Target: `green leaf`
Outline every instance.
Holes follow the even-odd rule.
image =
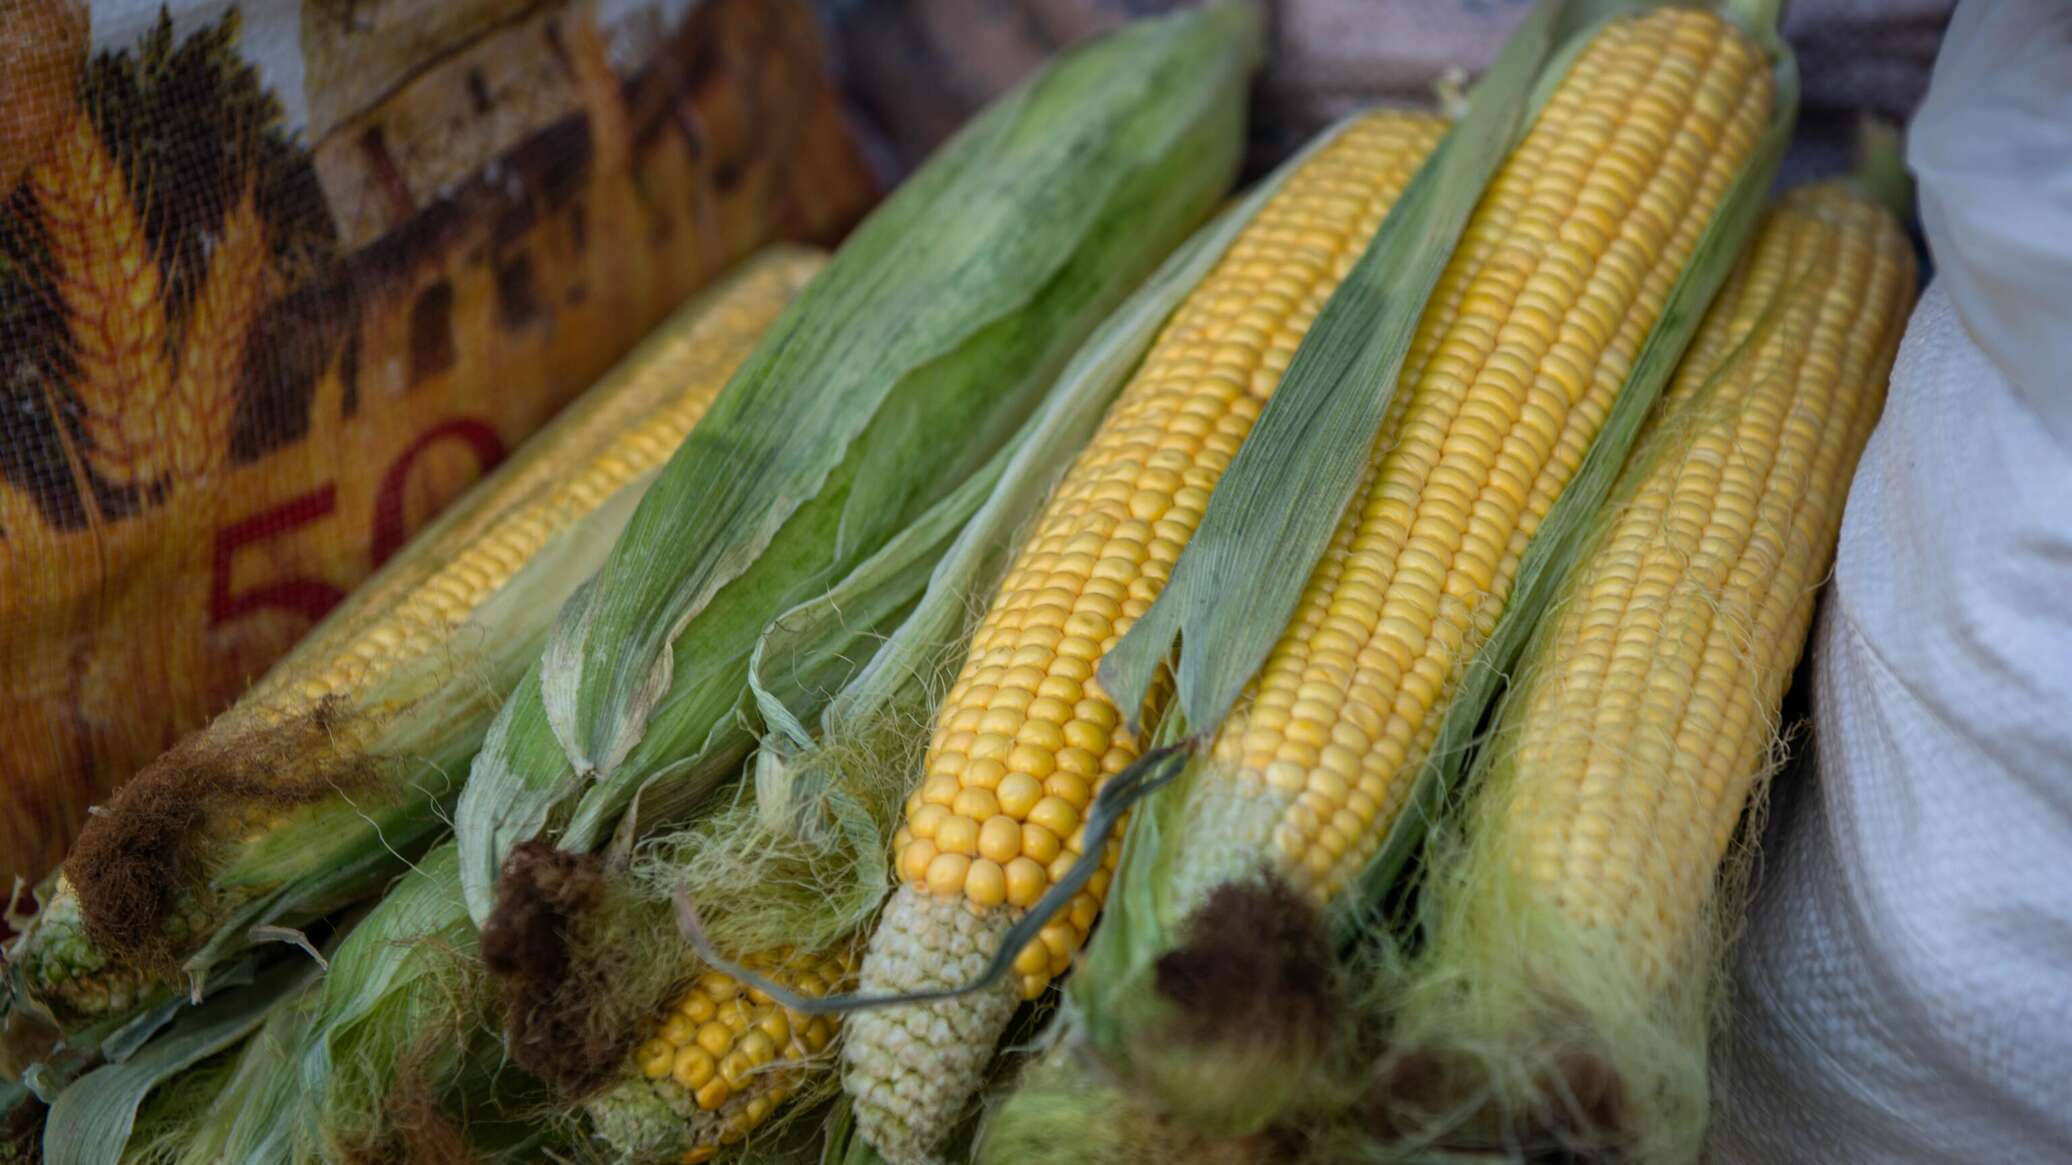
[[[316,963],[298,957],[273,968],[250,987],[218,995],[181,1015],[172,1025],[126,1061],[102,1067],[79,1079],[53,1101],[45,1126],[45,1165],[119,1165],[139,1109],[151,1091],[173,1076],[222,1051],[255,1030],[281,998],[314,981],[320,971]]]
[[[203,1111],[190,1114],[168,1133],[178,1149],[176,1165],[218,1165],[225,1162],[271,1163],[288,1161],[294,1132],[291,1117],[298,1093],[293,1061],[307,1025],[314,983],[283,999],[272,1009],[263,1026],[240,1047],[213,1102]]]
[[[808,747],[814,739],[805,721],[828,704],[828,693],[842,688],[856,668],[856,660],[874,655],[873,646],[886,638],[858,631],[888,624],[927,591],[939,560],[1000,481],[1006,459],[1025,439],[1018,439],[833,588],[779,615],[760,635],[751,657],[747,684],[766,729],[765,745]]]
[[[306,1037],[293,1068],[300,1099],[289,1118],[296,1131],[298,1158],[321,1157],[341,1147],[378,1148],[387,1129],[386,1110],[406,1064],[415,1078],[436,1086],[455,1080],[468,1056],[481,1054],[494,1001],[459,890],[457,853],[450,843],[435,848],[344,936],[313,1002]]]

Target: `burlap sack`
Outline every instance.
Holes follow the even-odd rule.
[[[829,86],[814,16],[803,0],[204,0],[94,2],[0,0],[0,519],[0,886],[53,864],[92,801],[225,704],[434,513],[588,384],[685,295],[769,237],[828,239],[861,212],[873,193]]]

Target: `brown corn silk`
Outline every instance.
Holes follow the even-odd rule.
[[[1695,1160],[1707,1109],[1705,1038],[1717,1004],[1717,963],[1739,911],[1735,832],[1776,765],[1778,716],[1830,561],[1854,464],[1875,422],[1914,289],[1912,252],[1890,213],[1843,183],[1794,190],[1766,217],[1754,244],[1702,324],[1595,534],[1527,655],[1471,789],[1463,836],[1440,846],[1426,883],[1432,943],[1400,1005],[1391,1122],[1414,1138],[1611,1148],[1648,1160]]]

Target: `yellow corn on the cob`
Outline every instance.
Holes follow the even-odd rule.
[[[1892,215],[1838,182],[1792,192],[1769,214],[1749,252],[1702,325],[1591,543],[1523,664],[1475,789],[1464,850],[1449,856],[1429,883],[1439,921],[1425,966],[1405,998],[1398,1042],[1451,1072],[1522,1136],[1519,1124],[1560,1120],[1564,1139],[1615,1137],[1636,1160],[1694,1160],[1705,1114],[1705,1041],[1720,873],[1736,826],[1770,767],[1776,717],[1807,634],[1817,589],[1829,566],[1854,465],[1876,419],[1913,293],[1913,254]],[[1586,1129],[1548,1109],[1550,1084],[1583,1106]]]
[[[1891,215],[1837,184],[1794,192],[1773,212],[1728,300],[1708,319],[1655,424],[1687,430],[1677,454],[1657,459],[1582,573],[1540,660],[1528,662],[1536,677],[1521,711],[1514,796],[1504,802],[1505,829],[1517,828],[1516,873],[1573,924],[1612,935],[1648,985],[1659,988],[1683,962],[1715,873],[1771,746],[1777,712],[1808,630],[1816,589],[1826,573],[1853,467],[1881,408],[1886,377],[1912,297],[1912,254]],[[1761,325],[1760,337],[1709,385],[1727,351]]]
[[[602,506],[665,462],[769,325],[824,261],[817,252],[786,248],[771,251],[694,315],[664,328],[593,395],[580,401],[378,575],[255,685],[242,701],[136,778],[139,790],[153,785],[155,767],[181,781],[206,768],[197,796],[200,818],[182,829],[184,844],[213,869],[233,862],[317,798],[307,790],[350,780],[383,729],[405,707],[449,683],[475,693],[446,725],[463,760],[486,726],[496,693],[516,678],[489,674],[479,664],[488,634],[522,640],[542,630],[582,572],[573,572],[526,603],[539,611],[500,615],[489,630],[469,626],[552,540],[581,523],[599,523]],[[9,955],[19,985],[65,1023],[127,1011],[161,985],[134,960],[93,940],[88,915],[94,900],[74,883],[70,862],[43,897],[41,913]],[[196,893],[183,883],[157,924],[152,948],[183,955],[239,903],[273,888],[234,879],[237,888]],[[128,828],[128,817],[163,812],[154,796],[127,789],[86,826],[73,860],[92,850],[97,834]],[[342,806],[339,830],[373,830],[357,808]],[[302,790],[277,797],[236,784],[254,781]]]
[[[1461,676],[1502,613],[1525,546],[1580,464],[1702,234],[1768,123],[1774,93],[1768,62],[1760,46],[1707,10],[1661,9],[1610,23],[1585,47],[1485,194],[1418,327],[1368,478],[1307,585],[1289,626],[1211,747],[1212,779],[1190,808],[1193,843],[1180,868],[1179,901],[1200,902],[1215,884],[1252,875],[1261,863],[1321,906],[1371,859],[1400,810]]]
[[[830,1051],[838,1020],[828,1016],[810,1016],[778,1006],[768,995],[728,975],[712,970],[701,975],[676,999],[652,1035],[636,1048],[631,1076],[585,1104],[603,1137],[631,1161],[678,1160],[688,1165],[707,1161],[760,1126],[806,1081],[813,1062]],[[781,950],[750,962],[752,969],[809,998],[844,989],[855,967],[849,952],[809,958]]]
[[[899,885],[863,965],[863,988],[873,994],[963,983],[990,957],[1005,932],[1080,855],[1083,818],[1100,784],[1136,758],[1138,745],[1092,677],[1097,660],[1152,603],[1201,516],[1210,492],[1284,372],[1303,335],[1444,129],[1436,117],[1379,112],[1358,121],[1290,176],[1175,315],[1051,500],[976,632],[964,668],[943,704],[917,792],[895,841]],[[1082,894],[1020,954],[1015,982],[987,995],[935,1005],[863,1012],[852,1020],[844,1059],[859,1125],[867,1139],[898,1162],[922,1159],[968,1099],[1017,1000],[1034,996],[1067,967],[1095,920],[1120,841]]]

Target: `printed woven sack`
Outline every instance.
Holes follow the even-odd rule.
[[[53,865],[90,804],[229,701],[425,521],[601,373],[688,293],[772,236],[827,241],[862,212],[874,190],[844,124],[806,0],[176,0],[175,4],[15,0],[0,4],[0,456],[0,886]]]

